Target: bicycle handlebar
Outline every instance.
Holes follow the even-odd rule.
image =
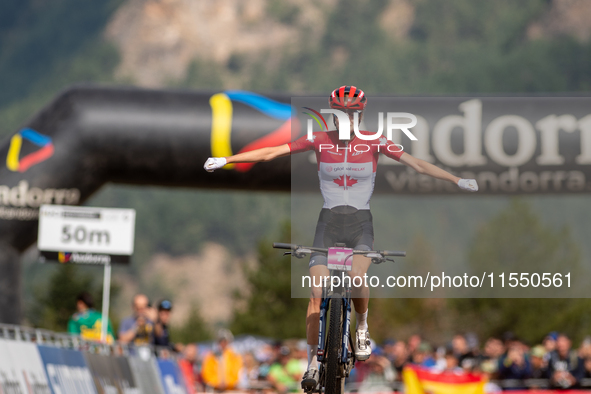
[[[294,250],[301,249],[305,249],[318,252],[324,253],[328,253],[328,248],[307,247],[293,244],[283,243],[273,243],[273,248]],[[382,251],[374,251],[354,250],[353,253],[356,254],[361,254],[378,253],[385,257],[391,256],[398,257],[406,257],[406,251],[390,251],[386,250]]]
[[[273,248],[284,249],[296,249],[294,248],[298,246],[286,243],[273,243]]]
[[[404,251],[391,251],[385,250],[383,251],[379,251],[382,255],[386,257],[387,256],[406,257],[406,252]]]

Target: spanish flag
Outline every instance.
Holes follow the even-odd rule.
[[[412,365],[404,368],[403,373],[403,380],[407,394],[484,394],[485,379],[480,376],[470,373],[438,372],[433,372],[428,369]]]

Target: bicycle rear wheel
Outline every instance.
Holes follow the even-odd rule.
[[[327,344],[326,369],[325,394],[342,394],[344,391],[344,385],[345,379],[342,373],[341,356],[342,348],[342,322],[343,324],[342,298],[337,297],[330,300],[330,317]]]

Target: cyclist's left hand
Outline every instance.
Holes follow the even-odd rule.
[[[478,185],[475,179],[460,179],[457,184],[463,190],[474,192],[478,191]]]
[[[205,162],[204,167],[204,169],[209,172],[213,172],[215,170],[223,167],[227,162],[226,158],[222,157],[219,157],[215,158],[211,157]]]

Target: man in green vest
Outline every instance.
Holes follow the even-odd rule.
[[[77,312],[73,314],[68,323],[68,333],[81,336],[83,340],[94,341],[100,341],[101,337],[102,318],[102,314],[94,309],[93,308],[94,304],[92,296],[87,292],[83,292],[78,295],[76,303]],[[110,321],[108,321],[107,334],[107,343],[112,343],[114,338],[113,330]]]

